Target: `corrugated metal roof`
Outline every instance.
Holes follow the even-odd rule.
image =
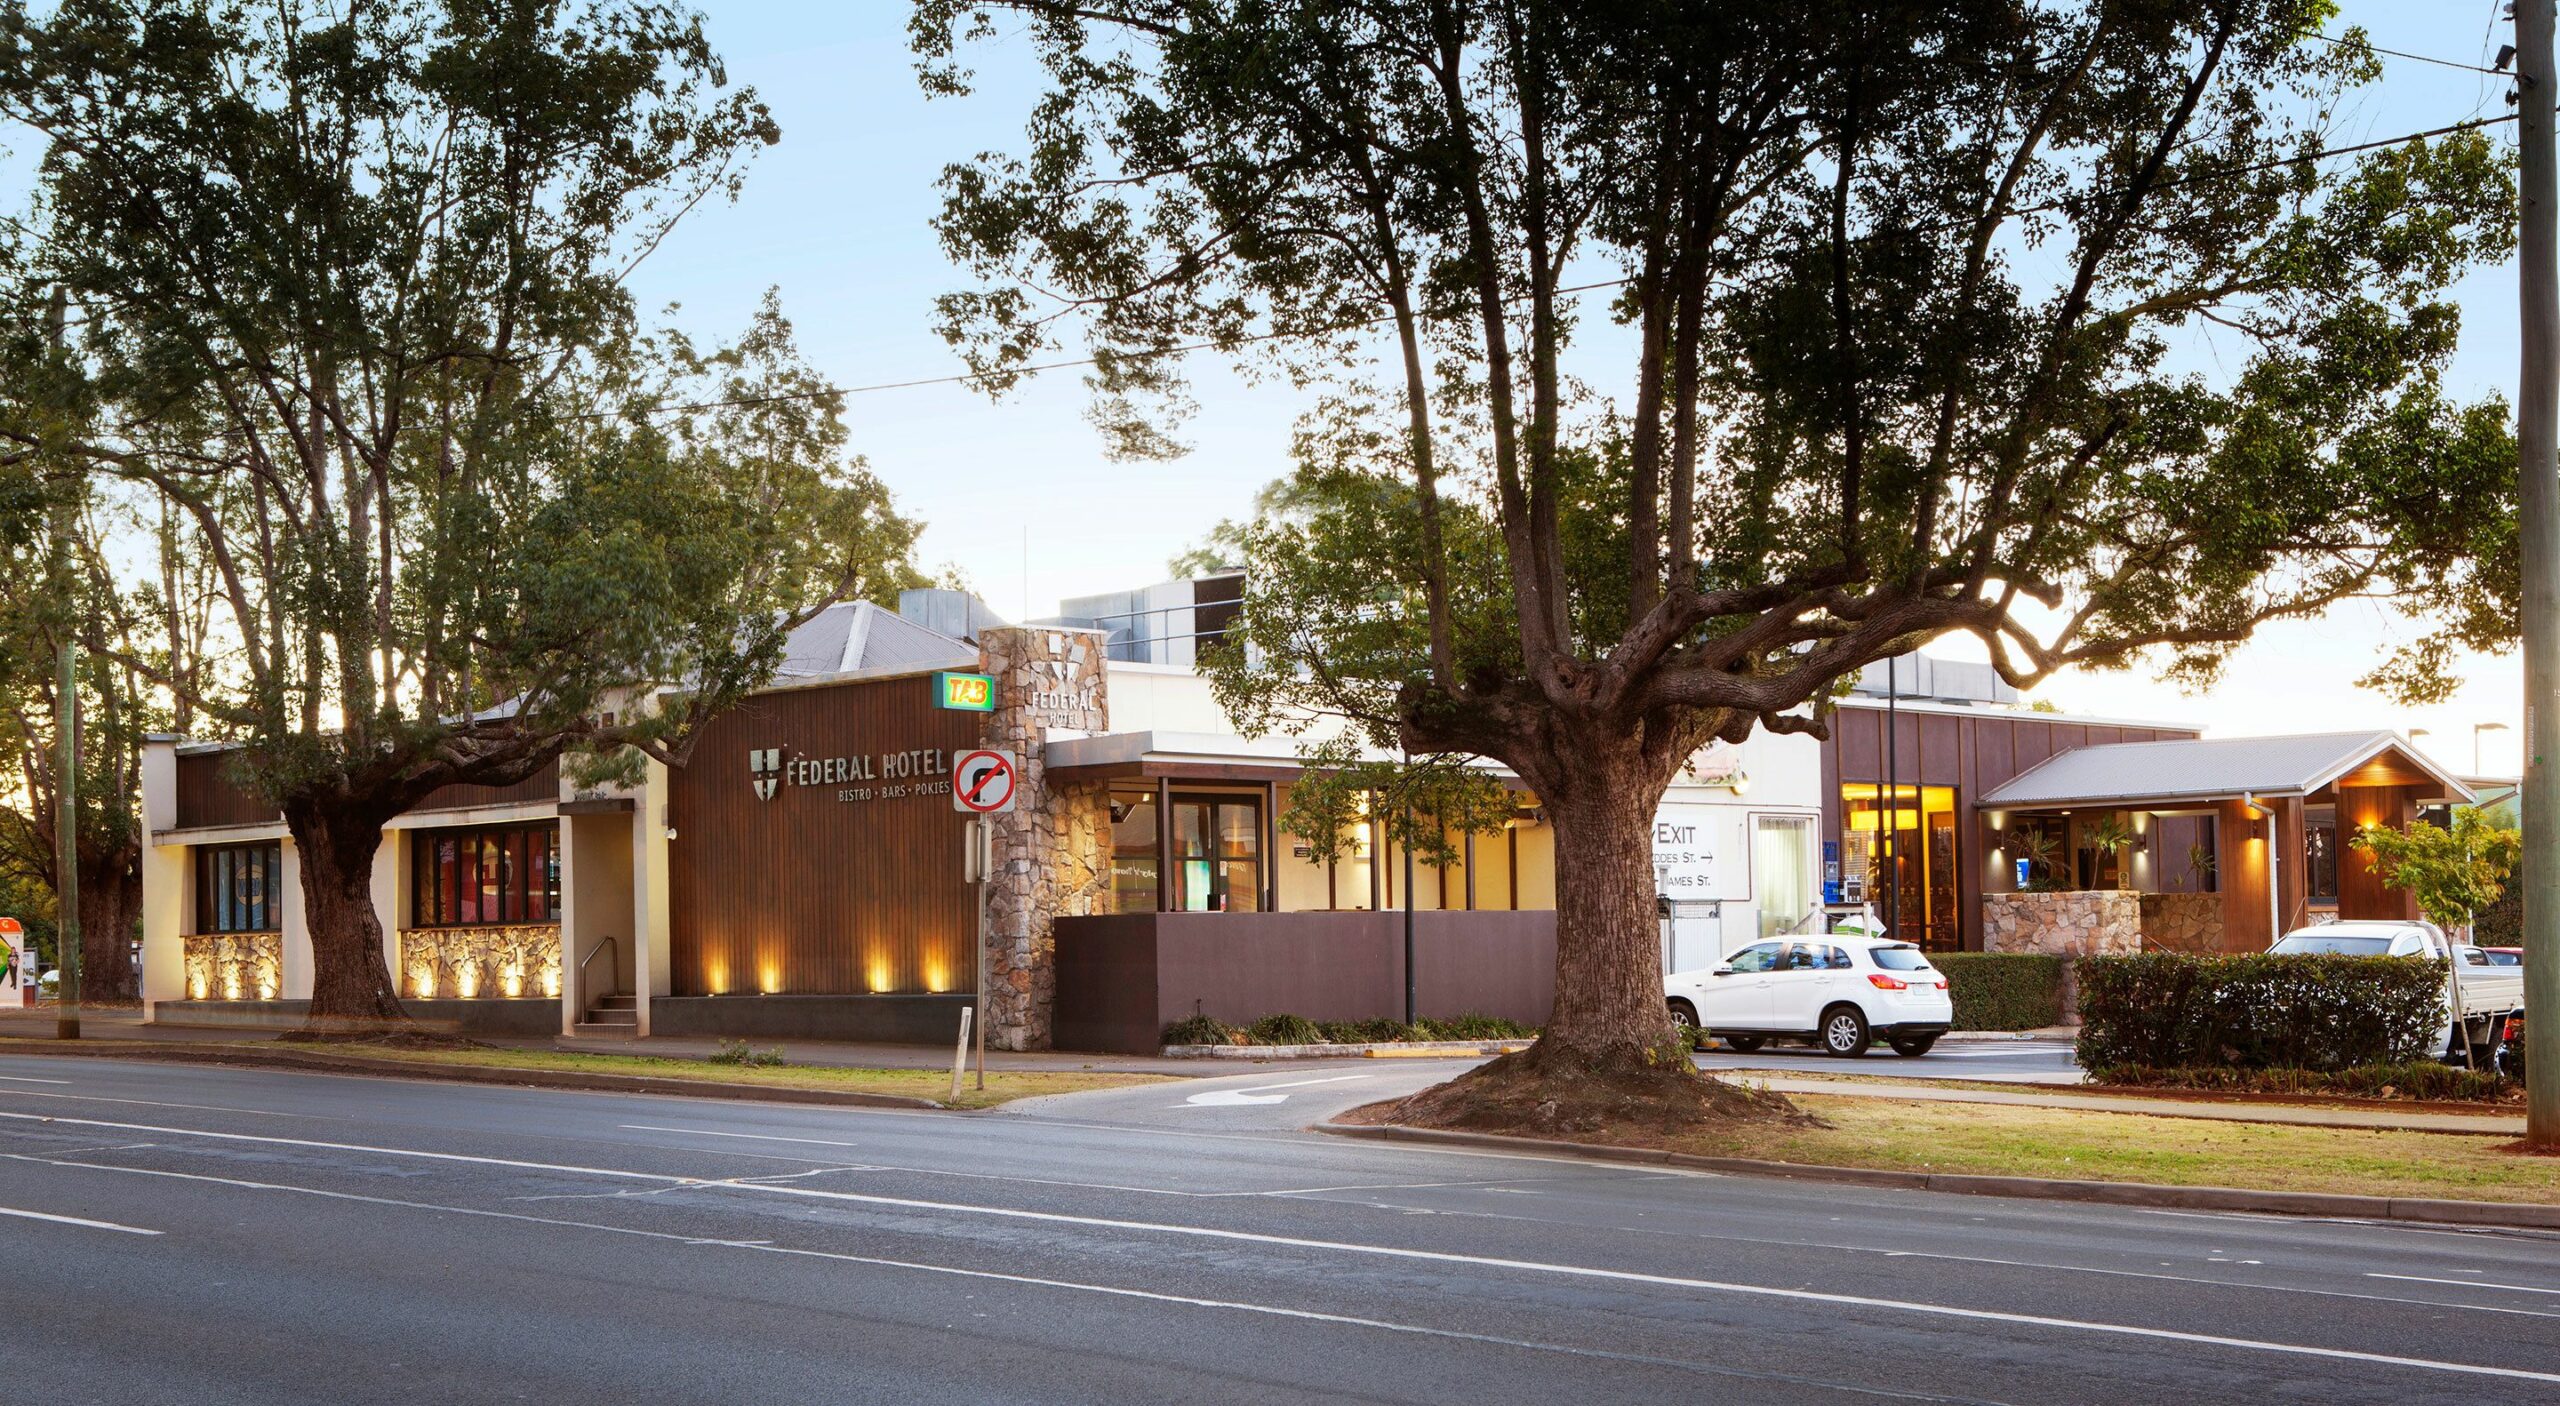
[[[2214,799],[2254,795],[2287,795],[2312,791],[2389,750],[2443,784],[2444,794],[2468,801],[2471,793],[2391,731],[2366,731],[2285,736],[2202,739],[2092,745],[2061,752],[1991,789],[1976,803],[1983,808],[2017,808],[2100,803],[2127,800]]]
[[[979,656],[975,647],[907,620],[866,600],[834,604],[800,626],[789,635],[776,680],[800,683],[855,672],[889,669],[974,668]]]

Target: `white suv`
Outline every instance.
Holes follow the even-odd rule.
[[[1803,1039],[1834,1056],[1857,1058],[1879,1037],[1905,1058],[1924,1055],[1951,1026],[1952,1009],[1947,980],[1914,944],[1845,933],[1753,943],[1711,969],[1671,974],[1665,981],[1668,1008],[1679,1023],[1721,1038],[1740,1052],[1756,1051],[1773,1038]]]

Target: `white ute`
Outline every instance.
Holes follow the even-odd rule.
[[[2425,921],[2350,920],[2302,928],[2286,934],[2269,949],[2275,954],[2317,954],[2452,959],[2445,997],[2445,1017],[2434,1046],[2446,1061],[2485,1067],[2520,1025],[2525,1003],[2522,967],[2495,965],[2481,947],[2451,941],[2441,929]]]
[[[1922,1056],[1951,1025],[1952,1009],[1947,980],[1916,945],[1847,932],[1752,943],[1709,969],[1670,974],[1665,980],[1667,1004],[1676,1022],[1721,1038],[1738,1051],[1755,1051],[1774,1038],[1805,1040],[1832,1056],[1856,1058],[1879,1038],[1904,1057]]]

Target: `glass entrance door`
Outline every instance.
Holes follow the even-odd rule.
[[[1248,797],[1176,795],[1173,808],[1172,908],[1182,911],[1257,911],[1261,907],[1262,887],[1261,819],[1259,801]]]

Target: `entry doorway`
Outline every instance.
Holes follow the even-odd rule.
[[[1173,851],[1171,908],[1177,911],[1259,911],[1262,906],[1263,882],[1262,808],[1259,799],[1250,796],[1175,793],[1172,799],[1171,830]]]

